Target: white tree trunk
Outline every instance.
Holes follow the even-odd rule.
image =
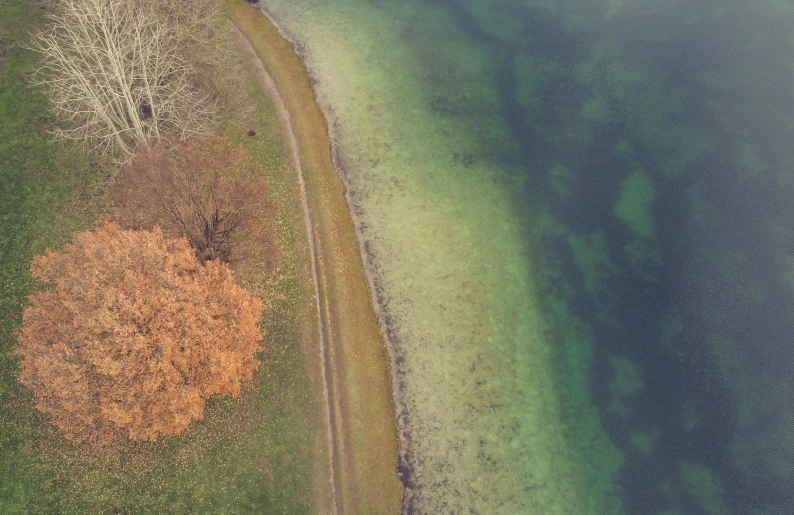
[[[179,31],[184,30],[176,20],[158,16],[153,3],[145,0],[61,0],[56,5],[52,26],[34,39],[34,48],[45,56],[42,82],[48,86],[53,107],[60,124],[55,133],[62,138],[86,141],[92,149],[115,154],[131,154],[137,146],[166,137],[182,139],[205,132],[216,110],[215,101],[190,82],[194,77],[192,65],[179,53]]]

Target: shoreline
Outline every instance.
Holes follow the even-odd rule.
[[[272,98],[278,109],[289,140],[291,153],[297,176],[311,262],[311,271],[318,324],[319,353],[320,357],[321,380],[324,399],[325,415],[324,422],[328,430],[327,441],[329,452],[329,483],[331,491],[332,513],[338,513],[334,459],[335,447],[334,426],[332,422],[332,404],[330,396],[328,378],[328,348],[324,336],[324,328],[320,311],[320,293],[316,259],[315,239],[312,230],[312,217],[308,205],[305,183],[297,141],[290,119],[290,115],[286,107],[275,83],[256,53],[250,42],[237,26],[232,22],[234,28],[246,50],[252,57],[259,78],[265,90]]]
[[[621,457],[603,436],[586,387],[568,378],[586,377],[590,347],[586,338],[560,349],[560,341],[549,332],[556,319],[547,319],[535,276],[525,263],[532,250],[514,211],[510,182],[503,169],[486,160],[476,164],[476,175],[454,150],[466,152],[434,110],[425,88],[425,78],[392,70],[421,70],[423,53],[411,54],[408,45],[402,46],[403,28],[414,26],[410,15],[394,20],[383,10],[363,2],[307,4],[307,8],[273,0],[264,0],[257,7],[275,20],[282,37],[290,41],[307,69],[324,118],[336,172],[345,185],[345,198],[354,223],[370,295],[388,355],[399,448],[397,468],[403,487],[402,512],[485,511],[508,506],[515,512],[537,509],[550,513],[587,513],[597,505],[610,512],[618,504],[611,477]],[[602,451],[597,458],[581,450],[595,446]],[[479,129],[467,126],[475,140]],[[567,420],[578,420],[571,431]],[[476,243],[489,240],[488,248]]]
[[[410,512],[414,509],[411,491],[417,488],[418,484],[415,476],[414,465],[413,434],[408,426],[410,415],[405,398],[405,381],[399,370],[399,364],[406,359],[394,326],[393,319],[386,306],[388,302],[384,292],[384,286],[373,267],[377,268],[376,257],[366,237],[353,220],[355,202],[346,183],[347,170],[341,159],[338,145],[333,133],[336,123],[332,113],[323,108],[317,98],[315,88],[318,78],[314,76],[306,62],[306,50],[295,35],[278,23],[259,0],[252,4],[244,0],[246,4],[260,13],[277,32],[279,37],[289,44],[290,49],[299,61],[303,73],[309,81],[312,94],[311,102],[322,116],[322,126],[327,143],[332,169],[342,188],[345,210],[351,222],[355,240],[357,245],[357,258],[366,280],[366,291],[371,310],[374,310],[378,331],[386,356],[385,360],[388,371],[389,395],[389,402],[391,406],[397,449],[393,467],[399,480],[400,496],[399,513],[403,513],[406,508]]]
[[[399,446],[387,350],[375,312],[377,308],[373,299],[359,239],[353,223],[325,115],[318,106],[312,86],[314,79],[309,76],[299,52],[266,14],[240,0],[227,1],[227,11],[233,23],[255,54],[273,85],[263,84],[282,109],[282,118],[292,143],[301,188],[304,193],[304,210],[312,256],[319,325],[320,365],[323,377],[330,452],[330,476],[334,511],[386,513],[400,511],[403,493],[397,472]]]
[[[374,310],[378,331],[386,356],[385,360],[388,371],[389,399],[393,416],[397,450],[393,467],[399,480],[400,500],[398,513],[413,512],[414,506],[412,490],[416,489],[418,485],[414,468],[415,454],[413,447],[413,434],[407,423],[411,415],[405,401],[406,394],[404,375],[400,373],[400,365],[404,360],[404,352],[394,326],[393,318],[387,309],[383,283],[373,268],[377,268],[377,258],[365,235],[354,221],[355,202],[347,185],[347,170],[341,158],[337,141],[333,134],[337,122],[333,117],[333,109],[330,114],[317,99],[315,87],[319,79],[315,77],[306,62],[306,50],[296,35],[278,23],[266,9],[265,3],[257,0],[253,3],[243,0],[260,13],[277,32],[279,37],[285,41],[299,61],[303,72],[310,84],[312,95],[311,101],[322,116],[322,125],[327,143],[332,169],[342,188],[345,210],[352,224],[352,228],[357,246],[357,259],[365,277],[367,294],[371,310]]]
[[[367,292],[372,310],[374,310],[381,340],[387,355],[386,359],[391,394],[389,398],[396,425],[395,430],[398,448],[395,463],[395,467],[401,486],[400,514],[406,507],[406,489],[416,488],[413,478],[412,453],[412,435],[408,428],[401,428],[400,420],[406,420],[410,415],[404,403],[398,400],[403,396],[404,382],[395,371],[395,360],[400,363],[402,350],[392,322],[392,317],[388,312],[382,284],[372,267],[376,266],[376,257],[366,238],[354,221],[353,228],[358,246],[358,257],[367,282]],[[287,41],[298,58],[311,85],[314,96],[313,100],[322,115],[330,152],[332,167],[342,183],[346,208],[352,222],[355,203],[346,183],[347,170],[341,159],[337,141],[333,134],[336,122],[317,99],[314,89],[318,79],[313,74],[306,62],[306,51],[296,35],[280,25],[266,9],[264,3],[257,0],[255,7],[277,31],[280,37]]]

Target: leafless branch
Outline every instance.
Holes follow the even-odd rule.
[[[37,35],[32,46],[46,57],[40,80],[48,87],[53,107],[60,124],[55,133],[60,138],[86,142],[92,149],[111,154],[131,155],[137,146],[165,138],[181,140],[207,132],[209,122],[217,113],[216,100],[194,84],[195,70],[191,62],[181,54],[180,43],[193,21],[162,16],[153,0],[61,0],[51,16],[52,24],[48,30]]]

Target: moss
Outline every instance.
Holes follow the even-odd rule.
[[[783,257],[782,270],[779,275],[780,279],[779,278],[780,283],[786,287],[790,292],[794,293],[794,256],[789,255]]]
[[[607,0],[606,5],[605,19],[610,19],[614,17],[623,7],[625,3],[625,0]]]
[[[577,463],[580,471],[584,473],[583,477],[591,477],[591,484],[602,492],[611,492],[618,473],[624,461],[624,452],[611,442],[601,426],[599,412],[591,403],[590,397],[595,340],[589,326],[572,312],[569,303],[574,291],[564,278],[558,275],[553,280],[556,287],[543,299],[544,313],[542,322],[544,334],[554,334],[554,345],[548,350],[554,357],[554,369],[562,410],[567,414],[557,428],[567,433],[572,456],[576,456],[572,463]],[[599,499],[594,495],[588,513],[622,513],[617,499]],[[566,513],[570,509],[562,508]]]
[[[585,291],[592,295],[596,295],[600,285],[608,279],[616,272],[616,268],[610,258],[607,242],[603,231],[599,230],[590,234],[580,235],[572,233],[568,237],[568,242],[573,253],[574,261],[580,273]]]
[[[648,282],[654,282],[659,280],[659,268],[662,262],[662,257],[658,248],[650,241],[644,238],[635,238],[625,245],[623,249],[632,272],[636,276]]]
[[[584,119],[590,122],[594,122],[603,124],[613,121],[613,118],[608,105],[607,100],[604,96],[599,95],[585,101],[582,105],[581,110],[581,114]]]
[[[575,66],[574,75],[577,81],[592,88],[595,92],[610,99],[612,105],[620,106],[620,112],[614,114],[624,122],[627,136],[641,142],[663,175],[667,177],[673,177],[682,174],[700,157],[714,150],[716,146],[716,138],[701,127],[685,124],[680,121],[687,108],[688,92],[680,86],[666,82],[665,72],[652,64],[639,66],[632,63],[613,40],[592,47],[588,55]]]
[[[493,0],[488,2],[484,2],[477,0],[463,0],[461,3],[465,5],[465,9],[473,16],[480,28],[492,36],[504,41],[513,42],[517,41],[521,35],[524,24],[524,18],[517,13],[513,7],[513,3],[505,0]]]
[[[700,414],[694,401],[687,401],[683,404],[681,418],[681,424],[685,432],[690,433],[696,430],[702,424],[702,417]]]
[[[560,165],[555,165],[547,174],[547,179],[550,184],[559,197],[566,199],[572,194],[572,184],[575,178],[575,177],[567,167]]]
[[[618,297],[613,287],[617,277],[618,269],[611,259],[607,241],[602,230],[583,235],[568,233],[568,242],[573,254],[573,260],[577,267],[582,283],[582,289],[589,295],[594,302],[597,310],[595,315],[598,322],[607,326],[620,327],[620,320],[618,316]]]
[[[665,145],[656,152],[657,160],[662,164],[661,171],[668,177],[675,177],[685,172],[689,166],[702,156],[714,151],[717,144],[717,139],[705,130],[699,127],[686,125],[672,125],[665,129],[670,131],[664,141]],[[670,153],[664,156],[664,152]]]
[[[676,489],[671,481],[667,480],[660,482],[658,487],[659,491],[663,493],[666,497],[671,498],[676,497]]]
[[[549,13],[557,13],[559,9],[558,3],[554,0],[527,0],[526,4],[534,9],[545,11]]]
[[[629,154],[633,152],[633,149],[631,145],[628,141],[624,139],[619,141],[615,146],[612,151],[616,154]]]
[[[757,179],[769,172],[769,168],[765,161],[761,158],[755,144],[751,139],[744,138],[735,143],[732,153],[732,157],[737,169],[745,179]]]
[[[678,344],[679,346],[679,338],[684,327],[683,320],[680,311],[676,305],[659,320],[659,344],[670,356],[677,357],[679,353]]]
[[[536,116],[542,113],[544,106],[541,93],[543,87],[547,84],[561,78],[564,72],[563,67],[558,63],[541,54],[518,53],[514,59],[513,64],[515,76],[515,98],[526,114],[528,123],[533,123]]]
[[[630,442],[642,455],[649,456],[653,451],[656,443],[660,437],[661,433],[657,428],[648,432],[634,432],[629,435]]]

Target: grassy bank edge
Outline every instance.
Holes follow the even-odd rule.
[[[303,64],[290,45],[264,15],[241,0],[225,0],[226,8],[230,18],[248,40],[276,84],[291,117],[304,174],[315,242],[321,313],[328,350],[329,388],[335,452],[334,461],[338,509],[343,513],[399,513],[402,489],[396,473],[397,439],[386,352],[372,306],[354,229],[344,197],[344,187],[332,165],[329,141],[324,117],[316,103],[313,90]]]

